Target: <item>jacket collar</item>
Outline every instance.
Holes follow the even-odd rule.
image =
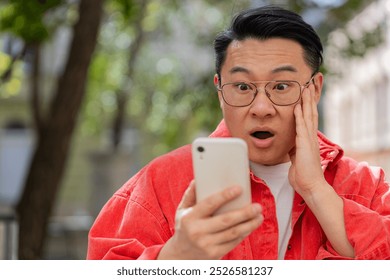
[[[319,144],[320,153],[322,169],[325,170],[327,167],[332,168],[344,154],[344,152],[341,147],[337,145],[331,141],[322,133],[319,130],[317,133]],[[209,137],[232,137],[223,118],[215,130]]]

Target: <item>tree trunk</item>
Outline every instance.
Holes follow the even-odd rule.
[[[73,132],[85,93],[87,74],[93,52],[95,47],[102,14],[103,0],[81,0],[79,8],[79,19],[74,28],[74,36],[70,48],[68,60],[64,72],[60,78],[49,109],[47,117],[37,130],[37,144],[26,180],[23,194],[17,206],[17,211],[19,222],[19,259],[42,259],[44,241],[45,241],[48,222],[55,202],[68,157]]]
[[[122,140],[123,129],[125,124],[126,111],[127,105],[129,99],[130,91],[131,90],[128,86],[130,80],[131,84],[136,65],[136,61],[140,51],[145,38],[145,32],[142,26],[142,22],[145,17],[147,10],[147,6],[149,1],[145,0],[141,0],[139,11],[135,19],[134,25],[135,33],[135,38],[129,50],[129,59],[127,65],[127,72],[124,79],[121,87],[116,93],[116,101],[117,107],[116,114],[114,118],[112,128],[113,126],[112,146],[114,154],[118,149]]]

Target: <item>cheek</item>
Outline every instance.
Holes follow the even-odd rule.
[[[228,126],[234,126],[234,125],[238,118],[237,114],[230,107],[223,103],[221,103],[221,107],[223,115],[224,118]]]
[[[221,106],[224,119],[227,126],[232,135],[238,137],[243,135],[243,130],[244,126],[243,126],[246,114],[245,110],[242,110],[245,108],[241,108],[233,107],[223,104]]]
[[[281,114],[282,118],[281,123],[281,127],[280,131],[282,132],[283,136],[285,142],[290,143],[295,143],[296,131],[296,127],[294,114],[292,110],[290,110]]]
[[[286,133],[286,141],[290,142],[293,146],[295,144],[296,132],[296,127],[294,115],[292,114],[291,118],[290,118],[284,122],[284,129]]]

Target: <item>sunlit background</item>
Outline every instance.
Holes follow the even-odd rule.
[[[57,259],[86,259],[87,234],[92,222],[107,199],[130,177],[153,158],[177,147],[191,142],[196,136],[209,134],[222,118],[213,81],[214,70],[213,41],[216,34],[228,25],[233,14],[243,8],[273,3],[297,11],[318,30],[325,46],[325,61],[322,71],[326,74],[323,98],[319,107],[321,116],[320,129],[350,155],[390,171],[390,2],[385,0],[372,1],[324,0],[276,1],[106,0],[94,53],[89,68],[84,95],[76,112],[76,122],[72,131],[64,128],[52,117],[52,102],[60,92],[58,86],[59,77],[67,70],[75,24],[80,17],[78,5],[85,0],[49,0],[11,1],[1,0],[0,5],[0,259],[27,258],[24,254],[20,255],[19,230],[18,215],[34,222],[46,219],[39,215],[40,204],[35,204],[27,214],[16,210],[26,204],[20,200],[25,189],[32,188],[25,179],[35,171],[44,177],[59,172],[58,183],[49,184],[42,180],[42,208],[49,212],[42,235],[33,228],[27,233],[42,239],[43,245],[28,258]],[[30,168],[35,149],[49,133],[44,133],[50,126],[56,126],[57,138],[66,133],[71,136],[71,144],[65,152],[68,156],[62,171],[55,165],[50,169]],[[48,142],[49,155],[67,146]],[[64,100],[71,99],[73,92],[71,82],[69,91],[62,93]],[[80,82],[76,77],[74,83],[75,90]],[[64,110],[74,115],[73,107]]]

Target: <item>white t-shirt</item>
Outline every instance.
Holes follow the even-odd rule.
[[[288,180],[288,172],[291,165],[291,162],[284,163],[273,166],[265,166],[251,162],[250,165],[253,173],[258,177],[264,180],[274,197],[276,205],[276,209],[278,225],[278,233],[279,237],[278,242],[278,258],[283,260],[292,231],[291,224],[292,202],[293,204],[294,191]]]

